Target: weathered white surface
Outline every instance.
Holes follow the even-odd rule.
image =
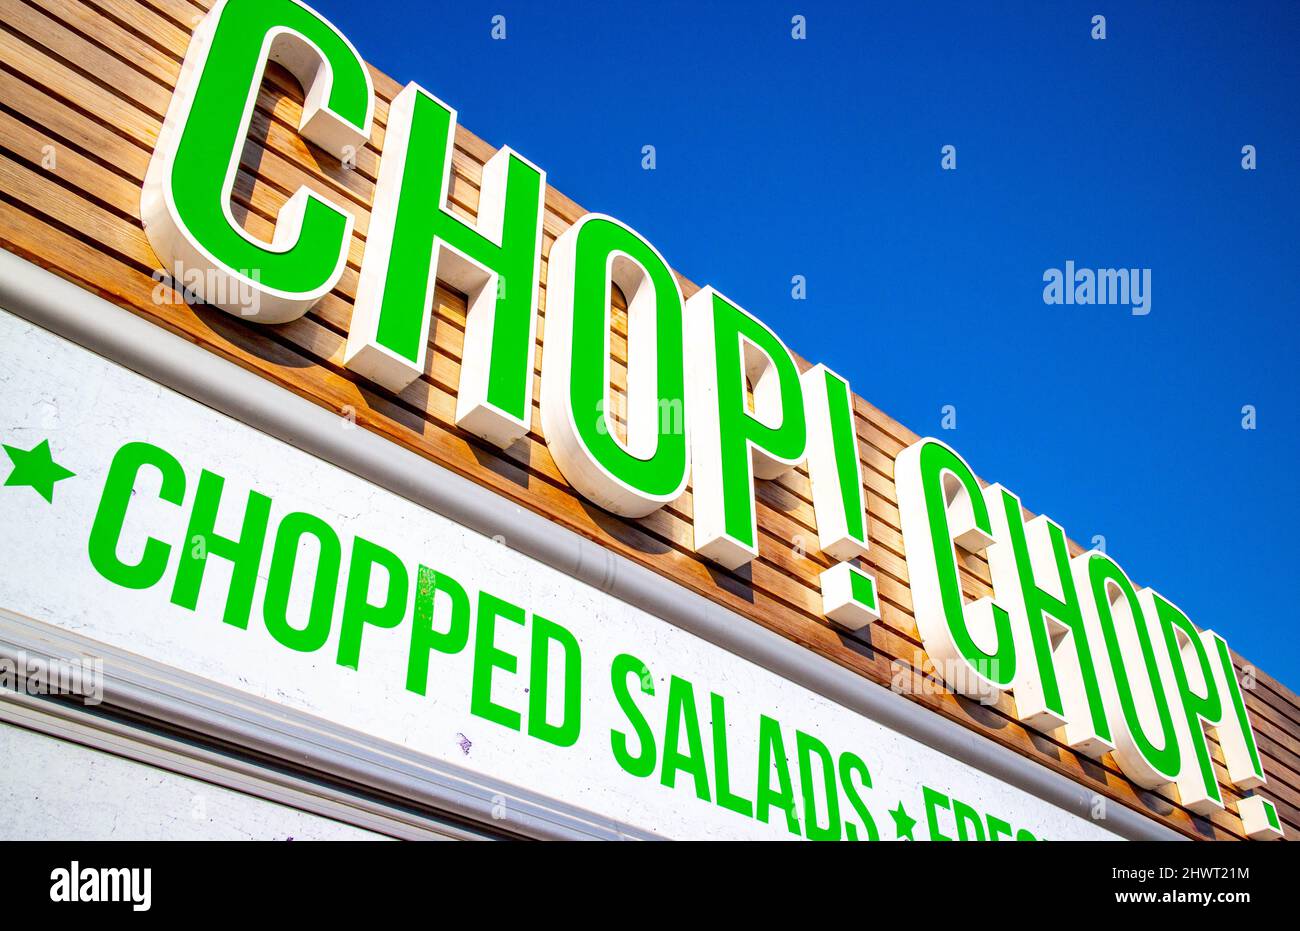
[[[888,811],[902,800],[926,837],[921,785],[927,785],[1046,839],[1114,837],[1103,828],[996,780],[559,572],[0,311],[0,407],[7,419],[0,441],[26,449],[49,438],[56,460],[79,474],[58,484],[52,506],[28,488],[0,488],[0,526],[23,530],[0,535],[0,604],[265,698],[280,702],[579,807],[673,837],[790,837],[778,812],[767,825],[696,799],[689,776],[679,774],[675,788],[624,773],[610,751],[610,729],[632,733],[610,690],[610,663],[618,653],[630,652],[649,665],[657,695],[635,697],[662,746],[670,674],[694,682],[710,776],[714,775],[708,692],[725,697],[732,786],[752,800],[757,779],[758,722],[762,713],[780,720],[793,769],[795,728],[816,735],[837,755],[850,750],[867,761],[875,785],[865,798],[883,838],[895,836]],[[260,620],[261,593],[272,542],[268,539],[252,621],[246,631],[221,623],[230,564],[211,559],[197,613],[178,608],[168,601],[177,558],[160,584],[144,592],[119,588],[100,577],[87,560],[86,541],[110,460],[128,440],[147,440],[171,452],[187,470],[186,508],[157,501],[157,475],[138,481],[120,553],[134,560],[148,535],[181,546],[198,472],[203,467],[227,477],[217,532],[235,538],[250,488],[273,497],[271,528],[289,511],[305,511],[327,519],[343,539],[345,571],[353,534],[398,552],[413,575],[420,561],[457,578],[474,598],[481,588],[562,624],[577,636],[583,656],[582,733],[575,747],[559,748],[469,714],[473,641],[458,655],[431,654],[427,697],[404,689],[411,616],[393,630],[365,629],[359,672],[337,666],[338,612],[328,643],[315,654],[296,653],[273,640]],[[499,620],[496,645],[520,657],[517,675],[496,671],[492,698],[513,709],[527,709],[529,629]],[[314,553],[300,560],[293,618],[302,625]],[[339,430],[356,429],[340,417]]]
[[[249,795],[8,724],[0,723],[0,757],[6,764],[0,783],[0,840],[275,840],[384,839],[381,835]]]

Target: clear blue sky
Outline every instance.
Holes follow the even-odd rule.
[[[919,433],[938,435],[960,450],[981,476],[1011,486],[1032,510],[1050,514],[1085,546],[1096,533],[1136,581],[1152,585],[1293,689],[1300,685],[1300,639],[1295,632],[1297,494],[1288,485],[1298,454],[1300,243],[1300,3],[1041,2],[988,4],[771,2],[727,3],[427,2],[316,0],[368,60],[401,82],[414,79],[458,109],[464,125],[496,146],[508,144],[548,170],[550,182],[589,210],[613,214],[645,234],[678,270],[699,284],[712,284],[772,325],[795,350],[846,375],[859,393]],[[1082,267],[1152,268],[1151,314],[1133,317],[1125,306],[1045,306],[1042,275],[1070,259]],[[940,170],[940,147],[957,146],[957,171]],[[808,300],[791,300],[790,278],[807,276]],[[1257,146],[1258,170],[1241,170],[1241,147]],[[1089,38],[1094,13],[1107,15],[1107,39]],[[957,407],[957,430],[941,430],[941,407]],[[807,17],[806,41],[789,36],[796,12]],[[506,41],[489,37],[494,14],[506,16]],[[1240,428],[1245,404],[1257,406],[1258,429]],[[657,170],[641,169],[641,149],[656,146]]]

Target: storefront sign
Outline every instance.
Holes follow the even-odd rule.
[[[0,402],[17,417],[7,439],[25,463],[0,493],[0,520],[25,532],[0,539],[8,608],[146,657],[663,836],[696,838],[933,839],[1111,839],[1102,810],[1095,821],[1055,807],[494,541],[0,311],[0,340],[9,377],[0,384]],[[510,797],[502,795],[500,817],[510,818]]]
[[[663,254],[638,233],[610,216],[586,215],[559,236],[549,254],[541,407],[544,436],[562,474],[583,497],[620,516],[643,517],[677,498],[692,482],[694,550],[731,571],[758,555],[755,480],[772,480],[806,463],[811,479],[820,548],[838,562],[821,575],[824,615],[841,626],[859,629],[880,617],[874,576],[863,567],[869,535],[849,384],[822,365],[805,370],[772,328],[709,286],[686,299]],[[954,690],[979,699],[1010,689],[1021,721],[1042,731],[1063,728],[1064,743],[1091,757],[1111,753],[1126,776],[1147,789],[1174,784],[1185,807],[1206,814],[1224,808],[1207,734],[1216,733],[1231,784],[1250,791],[1266,781],[1240,688],[1224,639],[1197,627],[1168,597],[1133,585],[1122,568],[1100,551],[1069,558],[1063,529],[1043,515],[1027,520],[1015,495],[1002,487],[981,488],[967,462],[941,441],[925,438],[899,454],[895,474],[917,626],[938,673]],[[269,60],[288,67],[307,91],[300,134],[345,163],[371,136],[376,95],[358,52],[329,22],[295,0],[221,0],[197,27],[146,178],[141,205],[147,235],[160,260],[213,304],[260,323],[281,323],[302,315],[341,279],[354,219],[324,194],[303,186],[280,213],[272,242],[261,242],[241,228],[230,211],[231,192],[262,75]],[[456,112],[427,91],[411,83],[392,102],[344,364],[395,392],[424,373],[435,281],[441,279],[469,295],[456,416],[459,427],[503,448],[523,436],[530,427],[546,178],[543,170],[507,148],[485,165],[476,221],[452,212],[448,202]],[[190,508],[197,529],[206,528],[222,485],[196,475],[205,460],[157,459],[157,444],[120,451],[125,488],[137,466],[172,475],[163,497]],[[610,299],[616,284],[628,302],[628,382],[624,436],[610,419]],[[360,588],[342,600],[344,659],[356,660],[361,630],[399,624],[403,598],[369,606]],[[987,553],[996,594],[967,603],[956,567],[960,553]],[[279,560],[288,566],[298,538],[335,540],[341,528],[322,519],[319,507],[294,520]],[[172,600],[193,609],[204,565],[181,555]],[[255,585],[251,573],[237,579],[225,619],[245,627]],[[154,563],[117,569],[125,583],[152,590],[166,561],[156,546]],[[318,625],[283,637],[317,650],[335,606],[322,600]],[[386,558],[362,548],[359,587]],[[249,504],[254,530],[266,524],[269,502]],[[404,564],[406,585],[439,587]],[[668,686],[670,704],[703,700]],[[527,613],[522,603],[506,612],[507,622],[521,624]],[[323,559],[340,562],[342,543],[329,542]]]

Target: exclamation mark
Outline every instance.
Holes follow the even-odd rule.
[[[858,630],[879,619],[880,609],[875,577],[861,567],[860,561],[868,552],[866,504],[852,404],[852,395],[847,381],[820,363],[801,375],[808,428],[808,460],[819,546],[825,554],[840,561],[820,574],[824,613],[827,618],[849,630]]]

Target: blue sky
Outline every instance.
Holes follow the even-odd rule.
[[[508,144],[546,169],[551,183],[589,210],[613,214],[646,235],[675,267],[698,284],[712,284],[774,327],[795,350],[846,375],[857,392],[919,433],[939,436],[959,450],[982,477],[1012,487],[1032,510],[1049,514],[1085,545],[1097,534],[1136,581],[1154,586],[1274,677],[1300,687],[1300,639],[1291,632],[1299,503],[1286,484],[1300,450],[1296,436],[1300,182],[1300,3],[1108,3],[733,3],[427,2],[315,0],[368,60],[401,82],[414,79],[458,109],[464,125],[496,146]],[[1044,269],[1080,266],[1151,268],[1151,313],[1136,317],[1120,306],[1048,306],[1042,299]],[[957,146],[957,170],[940,170],[940,147]],[[807,277],[807,301],[791,300],[790,278]],[[1107,15],[1107,39],[1089,38],[1095,13]],[[1258,170],[1241,169],[1241,147],[1256,146]],[[791,39],[791,16],[806,16],[807,40]],[[942,406],[956,406],[957,430],[941,430]],[[1242,430],[1242,406],[1257,408],[1257,430]],[[489,36],[495,14],[506,16],[506,40]],[[641,150],[656,146],[657,169],[642,170]]]

